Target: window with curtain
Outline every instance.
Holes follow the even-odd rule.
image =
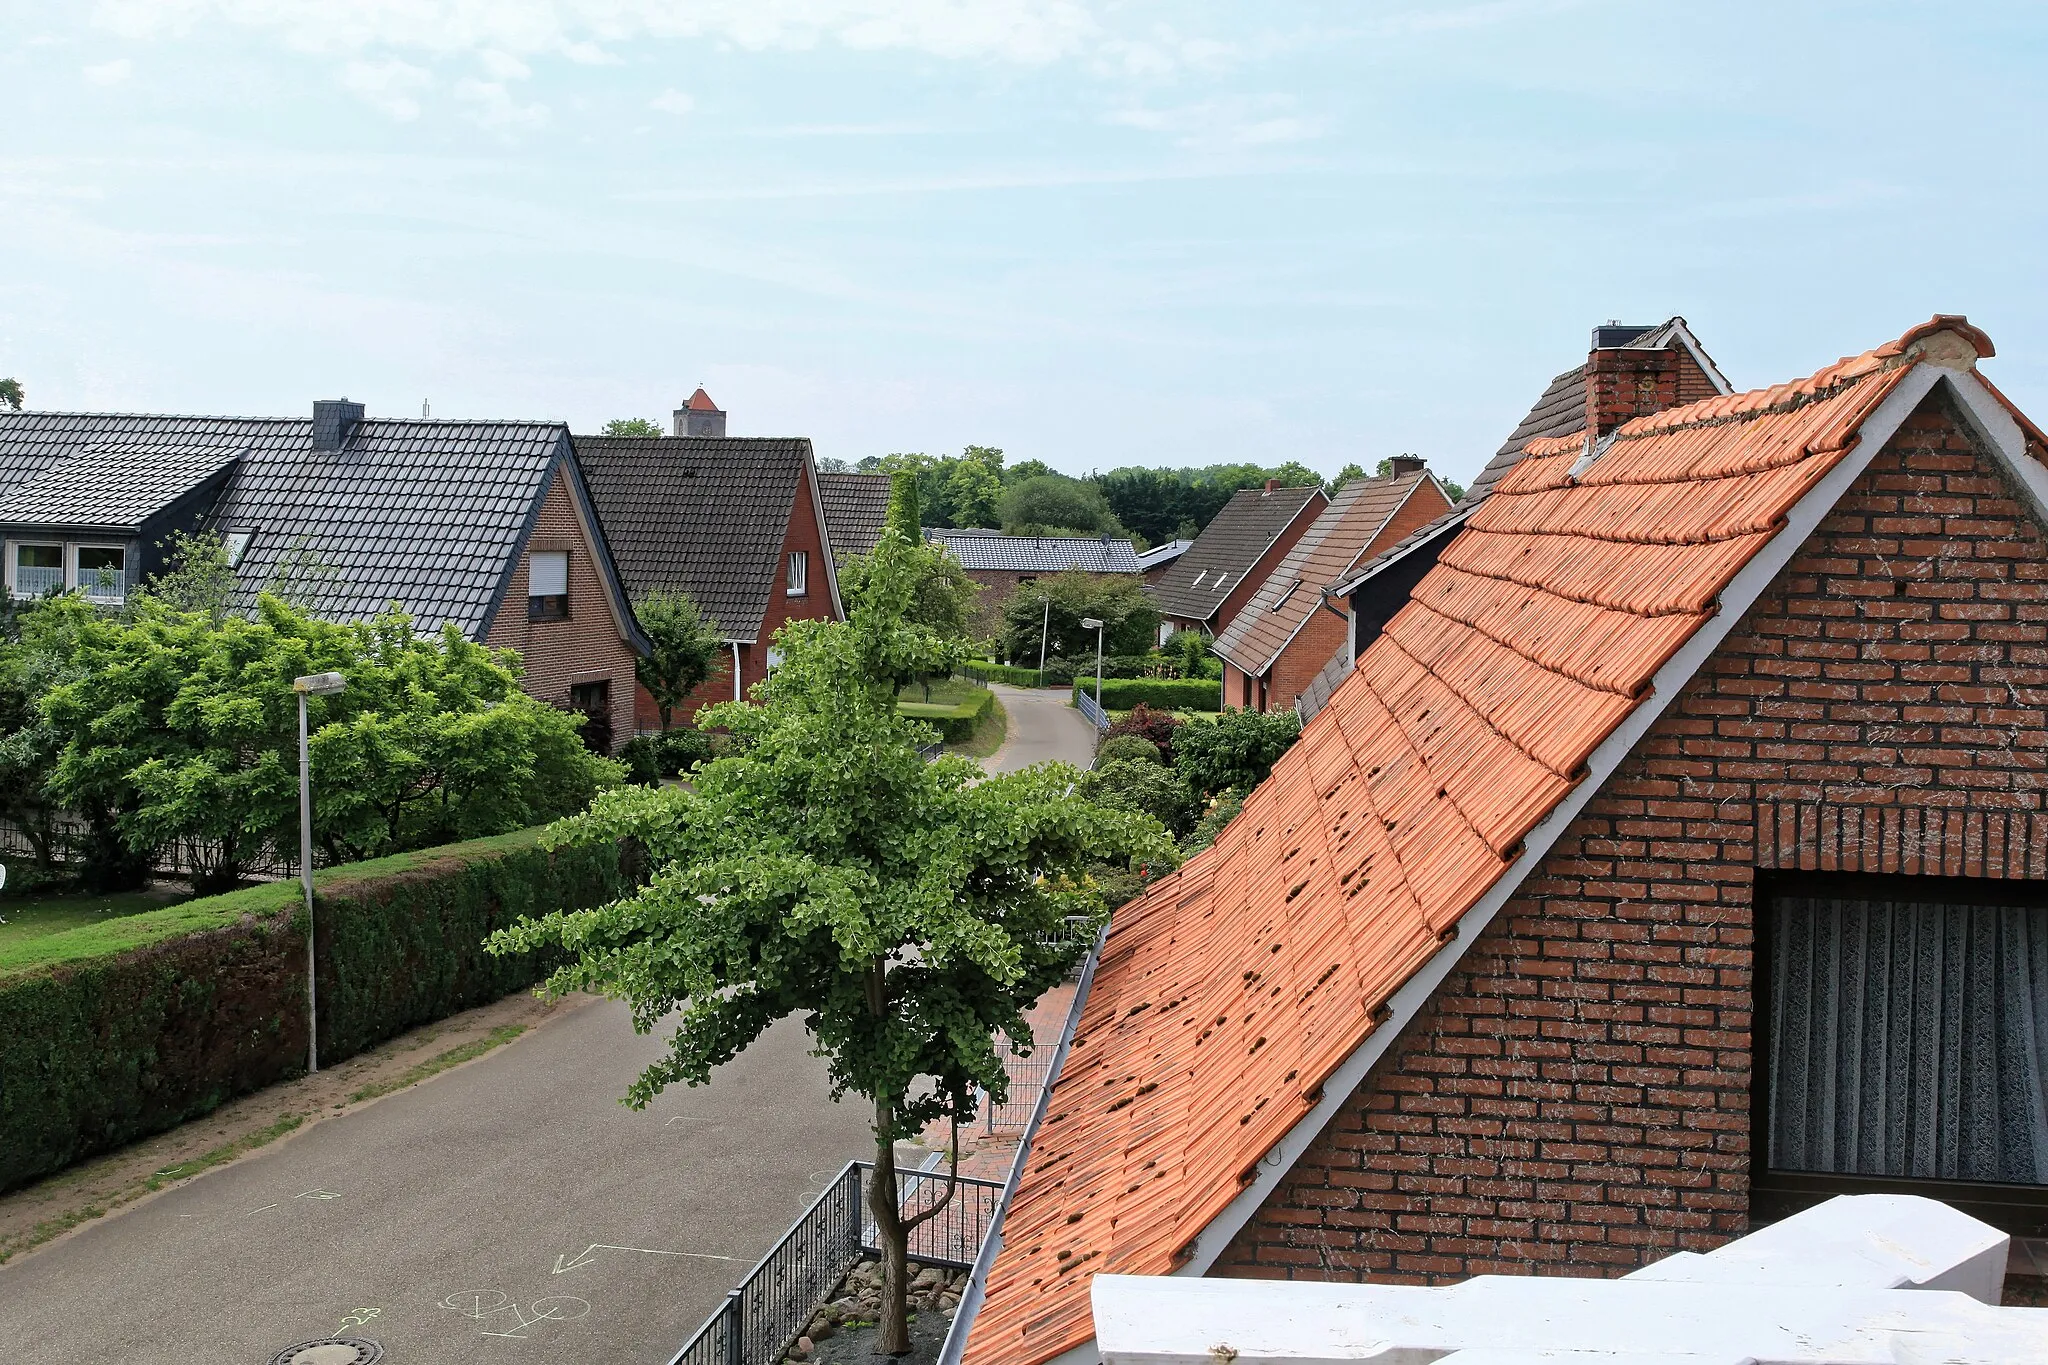
[[[1770,896],[1761,945],[1767,960],[1768,1014],[1764,1019],[1767,1164],[1771,1171],[1879,1178],[2048,1185],[2048,904],[1996,904],[2000,884],[1942,883],[1939,895],[1923,893],[1936,878],[1842,878],[1838,894],[1813,884]]]
[[[808,560],[807,552],[801,551],[789,552],[787,567],[787,594],[791,596],[802,596],[807,594]]]

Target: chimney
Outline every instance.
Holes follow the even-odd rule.
[[[317,452],[332,452],[342,450],[354,425],[364,420],[364,404],[351,402],[344,397],[337,400],[316,400],[313,406],[312,433],[312,449]]]
[[[1400,478],[1421,472],[1426,468],[1426,459],[1409,454],[1393,456],[1390,461],[1390,477]]]
[[[673,410],[674,434],[679,437],[699,437],[722,438],[726,435],[726,412],[718,408],[703,387],[699,386],[683,407]]]
[[[1280,480],[1276,478],[1267,478],[1264,483],[1264,493],[1270,494],[1276,491],[1280,488]]]
[[[1675,347],[1651,349],[1632,346],[1634,340],[1653,329],[1646,327],[1633,327],[1611,322],[1593,329],[1592,344],[1585,367],[1585,429],[1596,439],[1603,438],[1628,421],[1678,405],[1679,354]]]

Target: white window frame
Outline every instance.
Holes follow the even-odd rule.
[[[808,574],[808,552],[800,550],[788,552],[786,566],[786,596],[799,597],[807,596]]]
[[[255,534],[253,529],[228,530],[223,536],[223,543],[230,569],[240,567]]]
[[[569,593],[569,552],[565,550],[528,550],[528,621],[568,619],[570,614]],[[562,608],[559,613],[550,613],[536,604],[560,598]],[[550,569],[547,585],[555,591],[542,591],[541,564],[546,561]],[[552,572],[558,563],[559,573]]]
[[[65,544],[61,541],[23,540],[7,540],[4,565],[5,573],[5,587],[10,596],[17,594],[17,571],[19,567],[19,552],[25,548],[54,548],[58,553],[58,588],[66,587],[65,567],[68,561]]]

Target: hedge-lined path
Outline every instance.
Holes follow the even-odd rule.
[[[381,1342],[390,1360],[461,1364],[512,1359],[544,1365],[664,1361],[847,1159],[870,1154],[862,1108],[830,1103],[823,1069],[794,1020],[779,1025],[703,1090],[674,1089],[637,1114],[616,1103],[634,1074],[663,1050],[660,1039],[632,1035],[623,1005],[603,1001],[576,1009],[467,1065],[339,1116],[0,1267],[0,1338],[10,1365],[264,1361],[290,1343],[346,1331]]]
[[[989,684],[1009,714],[1006,742],[982,765],[990,773],[1015,771],[1034,763],[1051,760],[1065,761],[1086,768],[1093,760],[1096,734],[1091,724],[1069,704],[1071,689],[1031,689],[1001,684]]]

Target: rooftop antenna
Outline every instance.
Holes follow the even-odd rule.
[[[431,410],[430,401],[423,399],[422,406],[422,418],[427,419],[431,417]]]

